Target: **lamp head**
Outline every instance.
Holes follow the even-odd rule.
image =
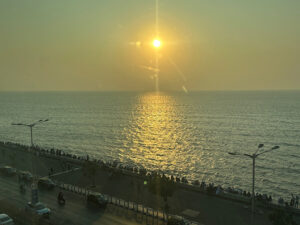
[[[228,154],[233,155],[238,155],[236,153],[232,152],[228,152]]]

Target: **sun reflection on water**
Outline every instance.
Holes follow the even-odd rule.
[[[135,164],[144,166],[148,169],[155,169],[159,168],[165,172],[175,174],[179,171],[184,171],[188,168],[182,168],[182,164],[179,162],[186,161],[189,157],[191,158],[190,163],[193,163],[190,145],[187,137],[189,134],[183,124],[183,116],[179,109],[175,107],[175,100],[172,96],[162,93],[149,93],[139,96],[132,116],[132,120],[129,127],[124,130],[126,137],[124,140],[124,146],[127,150],[125,154],[129,154],[128,156]],[[177,165],[181,165],[181,168],[177,168]],[[185,166],[191,166],[190,164]]]

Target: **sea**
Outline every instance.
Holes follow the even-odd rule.
[[[33,140],[34,144],[47,149],[53,148],[63,150],[70,153],[108,161],[117,161],[123,164],[144,168],[150,171],[159,171],[168,175],[173,175],[186,178],[190,181],[198,180],[226,187],[233,187],[251,192],[252,182],[252,159],[244,154],[250,154],[267,151],[276,145],[281,148],[264,153],[256,158],[255,177],[255,184],[256,192],[268,194],[276,198],[282,197],[289,201],[291,194],[300,195],[300,91],[200,91],[187,93],[183,92],[0,92],[0,140],[20,143],[30,145],[30,128],[23,126],[13,126],[12,123],[24,123],[29,124],[42,119],[49,119],[49,121],[37,124],[33,129]],[[258,149],[258,144],[264,144],[264,148]],[[227,152],[239,153],[233,156]]]

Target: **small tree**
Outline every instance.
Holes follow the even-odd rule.
[[[95,180],[97,172],[98,166],[95,162],[89,161],[85,161],[84,165],[83,166],[83,172],[84,176],[87,176],[92,182],[92,186],[95,186]]]
[[[16,163],[16,154],[17,153],[13,152],[9,155],[10,162],[13,167],[15,167]]]
[[[293,214],[288,212],[284,210],[276,210],[271,214],[269,215],[269,219],[272,223],[274,225],[297,225],[293,218]]]
[[[168,197],[172,197],[173,194],[176,188],[175,182],[169,179],[164,175],[155,174],[151,176],[150,176],[148,188],[149,191],[154,194],[157,195],[161,196],[164,201],[164,210],[168,213],[170,206],[169,208],[168,201]]]

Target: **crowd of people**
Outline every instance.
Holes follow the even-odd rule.
[[[292,193],[291,196],[290,202],[285,201],[287,202],[285,202],[283,198],[280,197],[278,200],[278,204],[297,208],[299,207],[299,198],[298,196],[294,196]]]
[[[95,163],[99,166],[114,173],[121,173],[125,171],[143,176],[149,176],[150,178],[153,176],[157,176],[160,174],[161,177],[175,183],[179,183],[184,184],[191,185],[198,188],[203,191],[209,194],[219,195],[223,193],[228,193],[233,194],[237,196],[242,196],[245,198],[252,198],[252,194],[248,191],[243,190],[230,187],[224,188],[220,185],[215,185],[214,183],[210,183],[206,184],[205,181],[199,182],[199,179],[192,182],[189,182],[186,177],[180,177],[171,175],[167,177],[164,173],[160,172],[147,171],[144,167],[137,167],[129,165],[124,165],[116,160],[112,161],[108,161],[93,159],[91,159],[89,155],[84,156],[79,156],[74,154],[66,153],[62,150],[54,149],[43,149],[38,146],[35,146],[30,149],[34,151],[38,154],[42,153],[66,157],[77,160],[86,161],[91,161]],[[300,197],[292,195],[292,197],[289,203],[284,201],[281,197],[278,200],[278,204],[293,207],[298,208],[299,198]],[[272,197],[265,194],[255,193],[255,199],[263,203],[270,203],[273,201]],[[29,147],[24,145],[14,143],[6,142],[2,142],[2,144],[19,146],[25,149]],[[53,173],[53,171],[50,172]]]

